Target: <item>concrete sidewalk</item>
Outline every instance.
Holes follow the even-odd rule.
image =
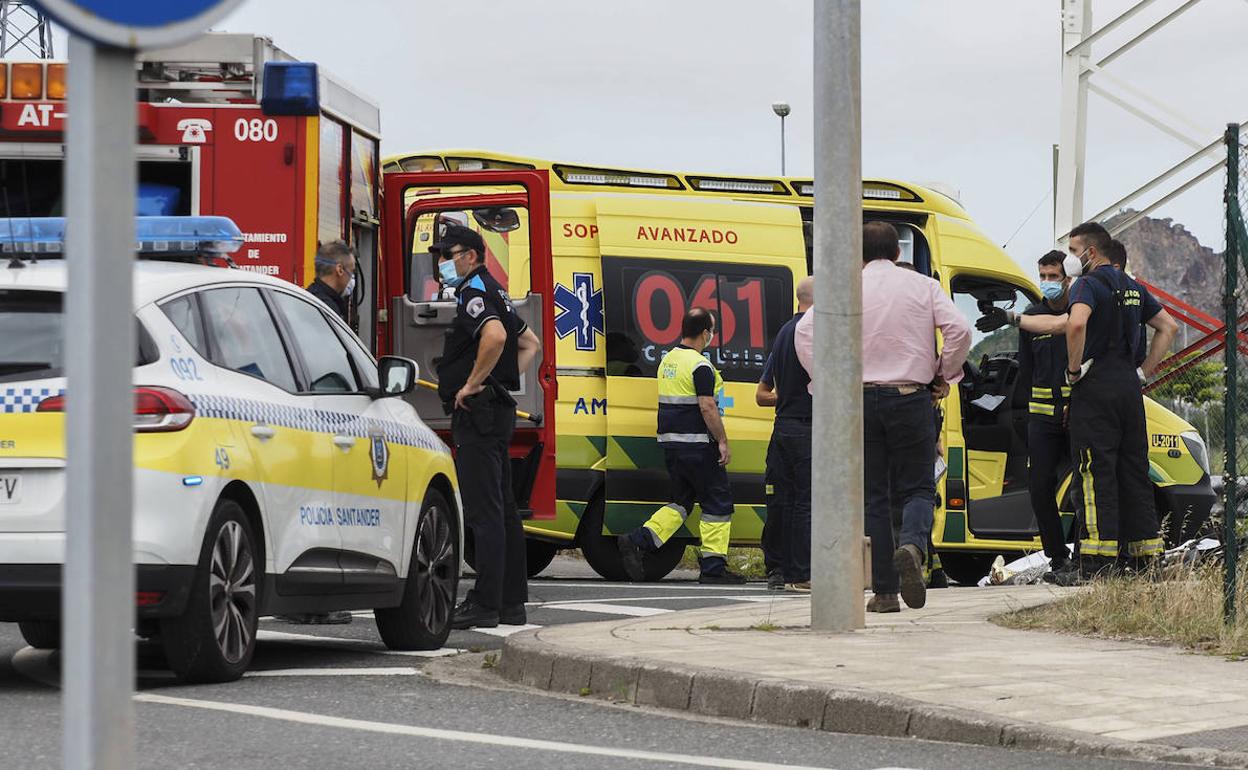
[[[987,619],[996,614],[1053,600],[1063,591],[1046,586],[948,589],[930,592],[927,608],[886,615],[869,615],[866,630],[834,636],[809,631],[810,598],[778,593],[772,600],[606,622],[565,625],[516,634],[506,641],[501,668],[503,676],[535,687],[702,713],[844,732],[896,736],[1248,768],[1248,665],[1165,647],[1000,628]]]

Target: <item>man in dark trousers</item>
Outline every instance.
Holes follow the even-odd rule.
[[[810,591],[811,461],[812,398],[809,389],[810,377],[797,359],[793,341],[793,331],[797,322],[813,304],[813,276],[800,280],[796,289],[797,314],[780,329],[774,341],[756,392],[756,402],[761,406],[775,406],[776,414],[767,454],[765,475],[767,514],[761,538],[769,590],[781,590],[788,586],[797,591]]]
[[[871,612],[899,612],[898,594],[909,607],[922,608],[927,600],[923,569],[933,521],[935,494],[934,468],[937,440],[932,405],[933,396],[946,398],[950,385],[960,381],[971,338],[970,326],[937,280],[897,267],[900,250],[898,233],[891,223],[875,221],[863,225],[862,313],[865,531],[871,540],[872,597],[865,608]],[[813,375],[814,313],[806,313],[794,329],[795,348],[804,368]],[[898,490],[903,508],[900,544],[895,550],[889,501],[892,488]],[[942,340],[938,349],[936,332],[939,328]]]
[[[458,629],[495,627],[500,623],[522,626],[526,621],[527,578],[523,527],[512,498],[509,447],[515,424],[515,403],[508,391],[519,389],[519,378],[540,351],[540,341],[515,312],[507,293],[485,268],[485,245],[479,233],[461,225],[445,225],[430,250],[440,261],[439,269],[444,283],[456,287],[457,313],[438,364],[439,394],[452,411],[452,434],[465,522],[473,530],[477,578],[474,587],[454,612],[451,627]]]
[[[349,319],[349,300],[355,286],[356,259],[351,249],[344,241],[338,240],[318,246],[314,262],[317,277],[306,289],[319,299],[345,321]]]
[[[1074,458],[1079,475],[1078,498],[1081,511],[1080,570],[1083,580],[1105,572],[1117,564],[1120,548],[1126,555],[1126,565],[1140,570],[1150,567],[1162,550],[1148,464],[1147,432],[1140,378],[1136,371],[1142,339],[1138,327],[1143,322],[1154,329],[1153,343],[1140,365],[1144,374],[1150,374],[1167,352],[1177,332],[1177,325],[1145,288],[1109,262],[1113,239],[1099,223],[1084,223],[1072,229],[1068,247],[1082,275],[1071,289],[1069,318],[1066,331],[1068,360],[1066,380],[1071,387],[1070,423]]]
[[[655,511],[644,524],[617,539],[624,567],[632,581],[645,579],[645,556],[661,548],[680,529],[697,503],[701,508],[699,535],[701,541],[699,582],[705,584],[743,584],[746,578],[728,569],[727,558],[734,507],[726,469],[732,457],[716,395],[723,389],[722,377],[703,353],[715,337],[715,318],[705,309],[693,308],[682,318],[681,344],[664,354],[657,371],[657,439],[664,452],[671,485],[671,502]]]
[[[1058,507],[1057,495],[1059,467],[1070,458],[1070,438],[1067,413],[1071,391],[1064,379],[1067,361],[1066,337],[1060,333],[1032,333],[1024,325],[1019,334],[1019,387],[1030,388],[1028,409],[1029,493],[1044,551],[1050,562],[1050,579],[1054,582],[1068,582],[1070,572],[1078,568],[1070,557]],[[1028,306],[1023,316],[1064,316],[1068,312],[1070,281],[1063,268],[1064,253],[1051,250],[1039,259],[1038,269],[1043,300]]]

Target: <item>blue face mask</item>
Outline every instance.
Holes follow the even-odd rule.
[[[1049,300],[1055,300],[1061,297],[1064,290],[1064,283],[1061,281],[1041,281],[1039,285],[1042,293],[1045,298]]]
[[[453,260],[448,260],[439,263],[439,272],[441,280],[446,285],[454,287],[461,283],[462,278],[457,274]]]

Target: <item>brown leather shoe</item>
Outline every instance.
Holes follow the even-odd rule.
[[[908,607],[917,609],[924,607],[926,600],[926,583],[923,574],[924,555],[920,548],[912,544],[905,544],[895,551],[893,559],[894,566],[897,571],[900,582],[900,594]]]
[[[900,612],[900,603],[897,594],[873,594],[866,604],[866,612],[887,613]]]

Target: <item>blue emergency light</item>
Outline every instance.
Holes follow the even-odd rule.
[[[156,256],[192,255],[222,257],[235,252],[243,246],[244,238],[237,225],[227,217],[213,216],[180,217],[176,216],[136,217],[136,249],[141,255]],[[0,218],[0,254],[13,256],[24,255],[59,255],[64,253],[66,221],[63,217],[42,218]]]
[[[317,64],[309,62],[267,62],[264,67],[261,106],[264,113],[270,115],[319,116],[319,81]]]

